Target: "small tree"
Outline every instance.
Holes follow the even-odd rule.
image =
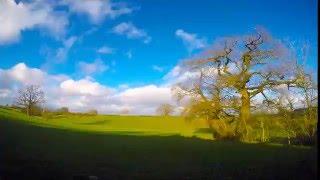
[[[98,111],[94,109],[92,109],[87,112],[89,115],[97,115],[98,113]]]
[[[313,81],[311,76],[305,72],[305,71],[301,66],[297,66],[298,77],[296,83],[295,87],[286,89],[281,88],[277,90],[279,95],[275,100],[266,99],[267,102],[272,105],[277,109],[278,113],[281,117],[281,123],[283,127],[286,132],[288,140],[288,144],[292,143],[291,139],[296,141],[293,143],[308,144],[314,144],[316,140],[317,122],[317,89],[316,85]]]
[[[281,119],[282,125],[287,135],[287,141],[290,146],[291,142],[291,139],[295,137],[296,136],[298,124],[296,118],[294,118],[294,113],[293,115],[294,109],[294,102],[293,98],[289,97],[291,96],[285,92],[280,92],[280,96],[278,98],[275,103],[274,103],[279,115],[281,116]]]
[[[18,93],[18,95],[16,99],[16,104],[21,107],[25,109],[28,116],[32,115],[33,114],[32,109],[35,108],[44,102],[44,93],[40,88],[39,86],[35,85],[29,85],[24,88],[19,90]]]
[[[57,112],[63,114],[68,114],[69,112],[69,108],[67,107],[62,107],[58,109]]]
[[[54,112],[48,108],[43,108],[42,113],[42,117],[47,120],[53,118],[54,116]]]
[[[127,108],[125,108],[121,110],[120,113],[122,115],[126,115],[130,113],[130,110]]]
[[[174,111],[174,106],[173,106],[169,104],[163,104],[161,105],[157,108],[156,113],[163,116],[167,116],[171,115]]]
[[[317,86],[316,82],[313,81],[312,76],[306,73],[303,67],[298,67],[299,77],[300,77],[296,87],[300,90],[299,94],[303,97],[301,101],[301,102],[305,110],[304,109],[303,118],[303,126],[302,124],[303,129],[301,135],[299,136],[305,136],[305,138],[310,140],[310,144],[311,142],[316,140],[315,139],[317,128],[317,120],[318,114],[317,110],[318,98],[318,93]]]

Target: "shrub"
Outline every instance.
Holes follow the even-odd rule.
[[[30,109],[29,115],[32,116],[41,116],[42,114],[43,109],[39,106],[32,106]],[[25,108],[20,109],[23,111],[21,112],[27,113],[27,109]]]
[[[47,120],[50,119],[54,118],[54,112],[51,112],[47,110],[45,110],[44,112],[43,110],[42,117]]]
[[[68,114],[69,112],[69,111],[68,107],[62,107],[56,110],[56,114],[60,115],[64,114]]]
[[[220,140],[226,140],[228,141],[239,140],[239,138],[236,134],[235,131],[235,127],[236,127],[233,123],[229,123],[224,120],[215,120],[210,122],[211,124],[209,125],[212,132],[213,138]]]
[[[297,134],[296,137],[295,136],[292,140],[292,144],[299,145],[306,145],[308,146],[315,145],[317,141],[317,135],[315,134],[311,136],[309,136],[306,134]]]
[[[87,114],[92,115],[97,115],[98,113],[98,111],[94,109],[92,109],[88,111]]]

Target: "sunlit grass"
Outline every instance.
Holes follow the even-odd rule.
[[[29,117],[27,115],[16,109],[6,108],[0,108],[0,117],[13,120],[30,123],[37,126],[48,127],[62,129],[66,129],[74,131],[90,132],[111,134],[128,135],[137,135],[142,136],[155,135],[162,136],[177,135],[185,137],[195,137],[203,139],[212,139],[212,135],[209,133],[207,123],[203,120],[199,120],[187,121],[181,117],[177,116],[170,116],[166,117],[160,116],[145,116],[123,115],[96,115],[74,114],[55,115],[49,118],[35,116]],[[286,137],[285,131],[282,129],[270,129],[270,136],[283,138]],[[259,128],[253,129],[253,133],[259,134]]]
[[[39,126],[73,130],[76,131],[82,131],[104,133],[108,133],[128,135],[157,135],[161,136],[174,135],[178,135],[186,137],[191,137],[193,136],[206,139],[210,139],[211,135],[207,133],[202,133],[197,129],[206,128],[205,122],[201,121],[186,122],[183,118],[174,116],[163,117],[161,116],[131,116],[109,115],[80,115],[72,114],[55,116],[47,119],[45,118],[33,116],[34,117],[29,117],[19,111],[15,110],[0,108],[0,116],[5,117],[8,119],[24,121]]]

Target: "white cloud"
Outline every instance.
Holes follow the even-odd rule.
[[[23,63],[19,63],[17,64],[11,68],[6,70],[2,69],[0,69],[0,89],[1,93],[0,102],[4,104],[7,103],[11,104],[14,100],[15,93],[16,93],[18,89],[24,86],[33,84],[34,85],[39,85],[46,88],[50,92],[56,88],[59,84],[61,82],[69,78],[67,77],[69,76],[61,75],[62,74],[54,75],[50,75],[43,71],[37,68],[31,68],[27,66]]]
[[[130,14],[133,10],[133,9],[128,7],[123,3],[114,3],[109,0],[83,0],[79,1],[71,0],[64,0],[62,4],[68,5],[70,11],[75,13],[87,15],[93,23],[98,23],[102,21],[107,17],[111,18],[115,18],[122,15],[126,14]]]
[[[171,88],[173,84],[182,82],[183,83],[192,83],[194,78],[198,77],[199,73],[187,70],[186,70],[179,65],[175,66],[164,78],[165,83],[158,85],[151,84],[135,87],[130,87],[129,85],[123,84],[113,88],[98,82],[94,78],[87,77],[77,80],[65,75],[57,74],[59,75],[49,74],[37,68],[30,68],[23,63],[19,63],[8,69],[0,69],[0,104],[10,104],[14,102],[14,98],[18,89],[25,85],[32,84],[41,85],[46,95],[46,106],[56,108],[63,106],[67,106],[72,111],[86,111],[90,109],[95,109],[102,113],[113,113],[118,114],[128,110],[132,114],[154,114],[157,107],[161,104],[165,103],[176,104],[172,96]],[[302,106],[302,96],[293,90],[288,94],[298,106]],[[262,101],[262,96],[258,95],[253,99],[255,104]],[[216,73],[215,69],[209,69],[203,72],[206,73]],[[279,86],[278,89],[286,90],[286,86]],[[181,111],[181,107],[177,107],[176,109]],[[266,94],[271,96],[273,95],[266,92]]]
[[[0,69],[0,104],[13,103],[15,93],[19,87],[28,84],[37,84],[42,86],[46,95],[46,106],[55,108],[63,106],[68,106],[73,111],[86,111],[93,108],[98,110],[101,113],[120,113],[129,110],[131,114],[154,114],[157,107],[161,104],[165,103],[176,104],[175,100],[172,95],[172,85],[179,83],[192,83],[192,79],[198,77],[200,73],[185,70],[177,64],[164,78],[164,83],[161,85],[148,84],[143,86],[132,87],[126,84],[120,85],[114,88],[108,86],[100,83],[89,77],[76,80],[64,75],[51,75],[37,68],[31,68],[22,63],[20,63],[7,70]],[[87,72],[98,72],[95,68],[99,68],[95,66],[94,68],[88,68]],[[94,62],[86,64],[100,64]],[[181,110],[181,107],[176,110]]]
[[[164,68],[157,65],[153,65],[152,68],[153,70],[159,72],[163,72]]]
[[[170,87],[164,87],[153,85],[145,85],[147,86],[143,86],[134,88],[129,88],[119,93],[115,96],[119,100],[122,105],[130,109],[130,113],[139,114],[154,114],[157,107],[161,104],[166,103],[170,103],[174,104],[174,100],[173,100]]]
[[[97,82],[95,82],[91,79],[87,77],[85,79],[81,79],[77,81],[73,80],[74,79],[69,79],[62,82],[61,81],[60,87],[63,93],[65,93],[69,95],[87,95],[98,96],[107,95],[109,92],[108,88],[102,85]]]
[[[9,96],[11,92],[10,90],[6,89],[0,89],[0,98],[4,98]]]
[[[189,33],[181,29],[177,29],[179,30],[176,30],[175,35],[182,40],[185,45],[190,52],[194,50],[203,48],[207,46],[207,42],[205,38],[199,38],[197,34]]]
[[[163,79],[165,80],[168,86],[170,86],[179,83],[193,83],[195,79],[197,79],[200,75],[201,74],[197,71],[188,70],[183,68],[179,65],[176,65],[173,69],[166,74]]]
[[[15,65],[8,73],[10,77],[19,82],[21,82],[25,84],[35,84],[39,83],[42,84],[45,80],[45,78],[46,74],[40,70],[35,68],[28,68],[24,63],[20,63],[16,65]],[[34,77],[35,78],[30,78],[30,77]]]
[[[53,10],[53,8],[50,4],[43,1],[33,1],[26,3],[20,2],[18,3],[13,0],[0,0],[0,22],[1,26],[0,33],[0,44],[4,44],[11,43],[15,42],[19,40],[22,32],[26,30],[30,30],[34,28],[42,28],[48,31],[52,35],[57,38],[63,36],[65,32],[65,29],[68,24],[68,20],[66,14],[62,12],[58,12]]]
[[[116,34],[125,36],[129,39],[142,39],[144,43],[148,43],[151,41],[151,37],[143,30],[138,28],[130,22],[123,22],[113,27],[112,31]]]
[[[155,85],[149,85],[145,86],[128,89],[121,93],[120,94],[121,100],[131,105],[135,104],[139,106],[144,105],[142,106],[154,105],[158,105],[162,103],[167,103],[171,101],[171,92],[170,88],[166,87],[159,87]]]
[[[81,72],[86,75],[90,75],[96,73],[101,73],[105,71],[109,68],[102,60],[98,59],[97,60],[93,61],[95,62],[89,63],[82,61],[79,62],[78,65]]]
[[[98,53],[103,54],[110,54],[114,53],[114,49],[110,47],[106,46],[104,46],[100,47],[97,51]]]
[[[121,84],[117,87],[122,90],[130,88],[129,87],[129,85],[127,84]]]
[[[116,88],[112,88],[106,85],[100,83],[89,77],[76,80],[64,75],[55,75],[49,74],[37,68],[31,68],[22,63],[20,63],[8,69],[0,69],[0,104],[12,104],[16,95],[17,90],[23,86],[29,84],[35,84],[41,86],[45,93],[47,107],[56,108],[63,106],[67,106],[72,111],[86,111],[90,109],[95,109],[102,113],[116,113],[116,114],[129,110],[131,114],[154,114],[157,107],[163,103],[168,103],[175,104],[171,96],[171,88],[168,86],[149,85],[132,88],[127,85],[122,85]]]

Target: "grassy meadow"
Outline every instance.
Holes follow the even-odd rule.
[[[133,116],[99,115],[95,116],[85,115],[62,115],[49,118],[29,117],[17,110],[0,108],[0,179],[72,179],[76,176],[89,175],[95,176],[100,179],[208,179],[316,179],[317,174],[316,169],[317,156],[315,147],[293,146],[278,144],[257,143],[251,144],[236,142],[210,141],[210,135],[200,130],[206,127],[205,122],[197,121],[188,122],[178,117]]]
[[[47,127],[51,127],[76,131],[81,131],[99,133],[130,135],[137,135],[141,136],[150,135],[157,135],[161,136],[176,135],[188,137],[195,136],[206,139],[211,138],[211,135],[206,133],[201,132],[201,129],[207,128],[207,124],[203,121],[194,121],[186,122],[183,118],[171,116],[166,117],[156,116],[134,116],[112,115],[97,115],[73,114],[55,115],[48,117],[37,117],[39,116],[29,117],[22,113],[18,110],[9,108],[0,108],[1,117],[13,120],[19,120],[25,123],[30,123],[37,126]]]

